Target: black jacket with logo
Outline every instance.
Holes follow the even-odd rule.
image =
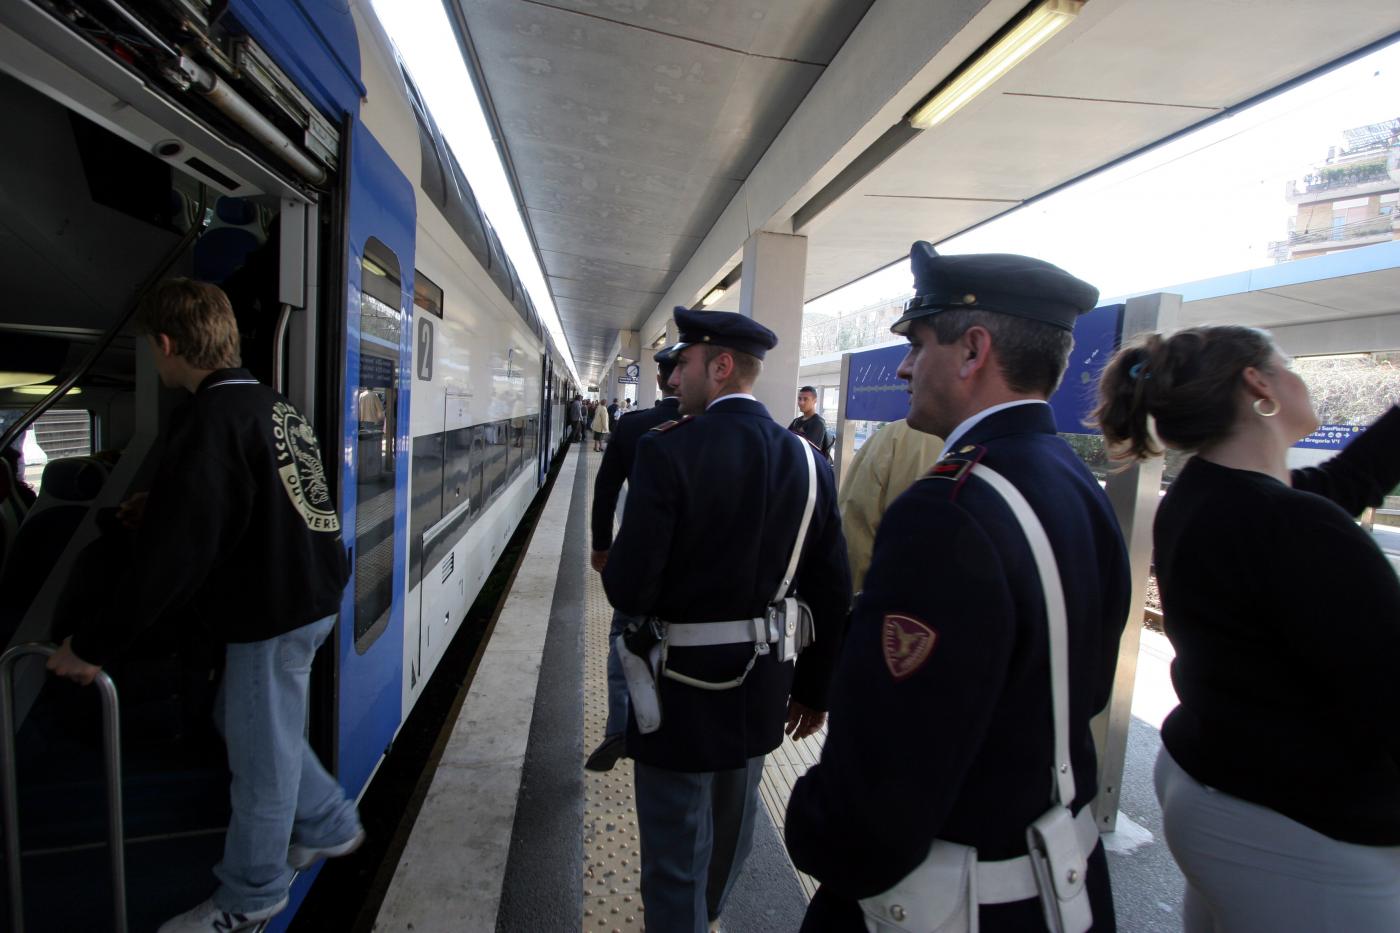
[[[179,613],[187,624],[204,625],[216,641],[241,643],[266,640],[337,612],[349,569],[316,438],[307,420],[287,401],[240,368],[213,372],[174,413],[132,551],[129,570],[107,616],[88,619],[73,637],[72,650],[87,662],[103,665],[123,650],[143,629],[169,613]]]

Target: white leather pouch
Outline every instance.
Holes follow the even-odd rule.
[[[1030,858],[1047,926],[1052,933],[1085,933],[1092,925],[1092,912],[1086,884],[1087,860],[1082,853],[1073,816],[1066,807],[1056,806],[1047,811],[1026,830]]]
[[[859,901],[869,933],[978,933],[978,903],[976,887],[977,849],[944,841],[934,841],[926,860],[888,891]]]
[[[649,734],[660,728],[662,720],[662,712],[656,675],[659,665],[661,647],[659,643],[648,648],[648,658],[644,660],[627,647],[622,634],[616,638],[615,646],[626,681],[630,703],[641,733]]]

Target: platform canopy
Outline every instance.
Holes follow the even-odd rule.
[[[579,372],[591,382],[615,359],[621,331],[638,331],[644,347],[659,336],[674,304],[694,305],[718,283],[733,281],[745,241],[760,229],[808,237],[805,297],[810,300],[899,259],[914,239],[944,240],[1043,193],[1400,32],[1400,5],[1391,0],[1252,0],[1090,0],[1070,25],[948,120],[926,131],[910,129],[905,116],[1027,8],[1020,0],[474,0],[445,0],[493,118]],[[715,307],[738,307],[735,287]]]

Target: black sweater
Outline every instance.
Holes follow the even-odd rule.
[[[283,634],[337,611],[349,572],[334,504],[330,497],[316,440],[308,423],[287,401],[243,370],[223,370],[212,373],[172,416],[165,446],[133,546],[129,570],[105,617],[88,619],[73,637],[72,650],[89,663],[105,665],[150,624],[170,612],[179,612],[184,623],[206,625],[214,639],[224,642],[253,642]]]
[[[1272,809],[1335,839],[1367,845],[1400,846],[1400,580],[1376,544],[1351,518],[1400,481],[1400,409],[1393,408],[1343,452],[1320,467],[1294,471],[1292,489],[1266,474],[1223,467],[1197,457],[1188,463],[1161,503],[1154,529],[1156,563],[1168,636],[1177,652],[1171,673],[1180,703],[1163,724],[1162,741],[1179,764],[1201,783]]]

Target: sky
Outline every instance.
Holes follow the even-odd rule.
[[[1285,201],[1286,183],[1305,174],[1349,128],[1400,117],[1400,42],[1275,97],[938,245],[940,253],[1013,252],[1045,258],[1096,285],[1107,300],[1272,264],[1268,242],[1287,238],[1287,220],[1297,209]],[[483,115],[469,89],[470,79],[442,4],[436,0],[374,0],[375,10],[408,63],[415,80],[559,347],[567,343]],[[805,305],[807,313],[837,314],[911,292],[912,278],[903,260]]]
[[[1300,178],[1327,155],[1328,146],[1341,145],[1345,129],[1400,117],[1400,43],[1396,43],[1046,198],[937,245],[940,253],[1006,252],[1028,254],[1053,262],[1099,287],[1103,299],[1122,297],[1272,264],[1267,244],[1287,238],[1287,220],[1297,210],[1284,199],[1287,181]],[[807,313],[841,314],[886,298],[912,294],[912,277],[906,261],[902,261],[806,304]]]

